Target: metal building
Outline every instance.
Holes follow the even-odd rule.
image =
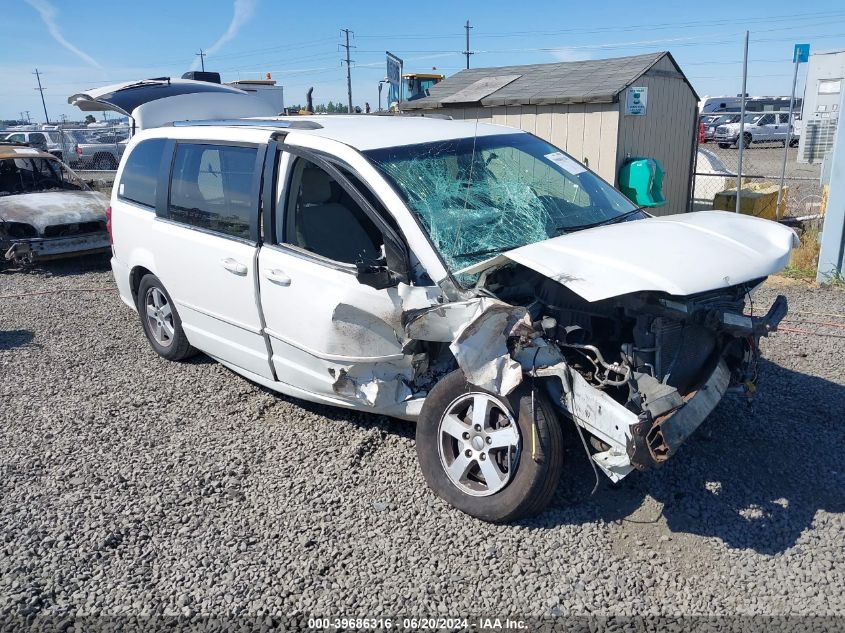
[[[411,112],[434,112],[462,119],[471,119],[517,127],[535,134],[564,150],[587,165],[608,181],[616,184],[620,168],[628,156],[652,157],[660,161],[665,169],[663,189],[667,204],[652,211],[657,215],[685,212],[688,207],[696,144],[698,96],[669,52],[608,59],[462,70],[434,86],[427,97],[402,104],[402,109]]]
[[[839,109],[840,96],[845,76],[845,50],[811,54],[809,58],[802,111],[803,130],[799,142],[798,163],[812,163],[821,162],[825,156],[832,148],[840,114]]]

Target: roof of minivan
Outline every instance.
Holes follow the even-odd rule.
[[[268,120],[283,122],[309,122],[318,123],[320,127],[316,129],[288,128],[279,126],[279,131],[318,136],[338,141],[362,151],[367,150],[471,137],[524,132],[514,128],[469,120],[453,120],[425,117],[358,115],[310,115],[306,116],[263,118],[256,120],[255,130],[273,129]],[[214,135],[211,129],[226,130],[227,139],[235,131],[246,136],[252,136],[251,126],[227,126],[223,121],[219,126],[198,122],[196,126],[181,126],[177,128],[158,128],[149,135],[160,136],[195,137],[199,134]],[[173,133],[176,129],[183,133]]]

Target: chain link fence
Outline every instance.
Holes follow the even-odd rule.
[[[741,205],[743,212],[774,220],[779,219],[791,220],[810,219],[823,211],[824,190],[820,180],[822,163],[799,163],[798,139],[794,135],[787,151],[785,175],[780,208],[777,203],[783,162],[785,139],[755,138],[746,131],[742,157],[742,174]],[[739,140],[731,137],[731,123],[739,121],[739,114],[726,113],[721,115],[703,115],[702,119],[705,125],[705,141],[699,143],[694,178],[692,210],[712,209],[735,210],[737,179],[739,168]],[[776,123],[787,118],[786,113],[758,112],[746,114],[746,127],[751,119],[768,115]],[[793,134],[800,138],[802,123],[797,120]],[[720,135],[716,130],[727,125]]]
[[[24,129],[20,127],[0,129],[0,139],[21,142],[55,155],[76,171],[112,172],[116,170],[125,149],[130,133],[129,128],[126,124],[106,127],[63,127],[59,129],[34,129]]]

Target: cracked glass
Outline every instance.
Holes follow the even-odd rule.
[[[637,209],[628,199],[578,162],[548,143],[528,134],[520,133],[465,138],[373,150],[364,153],[395,187],[425,229],[452,273],[506,251],[600,223],[611,222]]]

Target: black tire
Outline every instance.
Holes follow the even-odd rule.
[[[97,154],[94,158],[92,166],[94,170],[113,170],[117,168],[117,163],[114,157],[110,154]]]
[[[533,389],[533,407],[532,402],[532,387],[525,381],[507,397],[500,397],[470,385],[460,370],[456,370],[436,384],[424,403],[416,429],[416,447],[420,467],[428,485],[437,495],[461,511],[488,522],[503,523],[538,514],[546,507],[554,495],[560,478],[563,461],[563,443],[561,427],[555,411],[543,392]],[[490,396],[505,408],[516,422],[519,436],[519,447],[507,456],[514,456],[508,482],[499,491],[487,496],[474,496],[462,490],[451,480],[441,459],[442,441],[447,445],[453,441],[451,437],[441,438],[440,423],[450,409],[467,394],[484,394]],[[460,454],[472,441],[465,444],[451,444]],[[476,460],[468,472],[482,464]],[[532,408],[534,412],[534,424],[532,424]]]
[[[748,147],[749,149],[753,142],[753,137],[750,133],[746,132],[747,133],[744,133],[742,138],[743,140],[743,147],[747,149]],[[737,147],[739,143],[739,139],[737,142]]]
[[[190,345],[182,327],[181,320],[176,309],[175,304],[161,282],[155,275],[147,274],[140,281],[136,301],[136,305],[144,332],[151,346],[159,355],[168,360],[177,361],[186,359],[198,353],[198,351]],[[159,341],[148,316],[147,307],[148,301],[151,301],[156,292],[160,293],[165,298],[170,310],[168,323],[172,329],[172,334],[164,333],[170,341]]]
[[[727,149],[731,147],[730,143],[725,143],[722,142],[718,143],[719,148],[723,149]]]
[[[798,147],[800,140],[801,139],[793,139],[795,138],[791,139],[789,145],[791,148]]]

